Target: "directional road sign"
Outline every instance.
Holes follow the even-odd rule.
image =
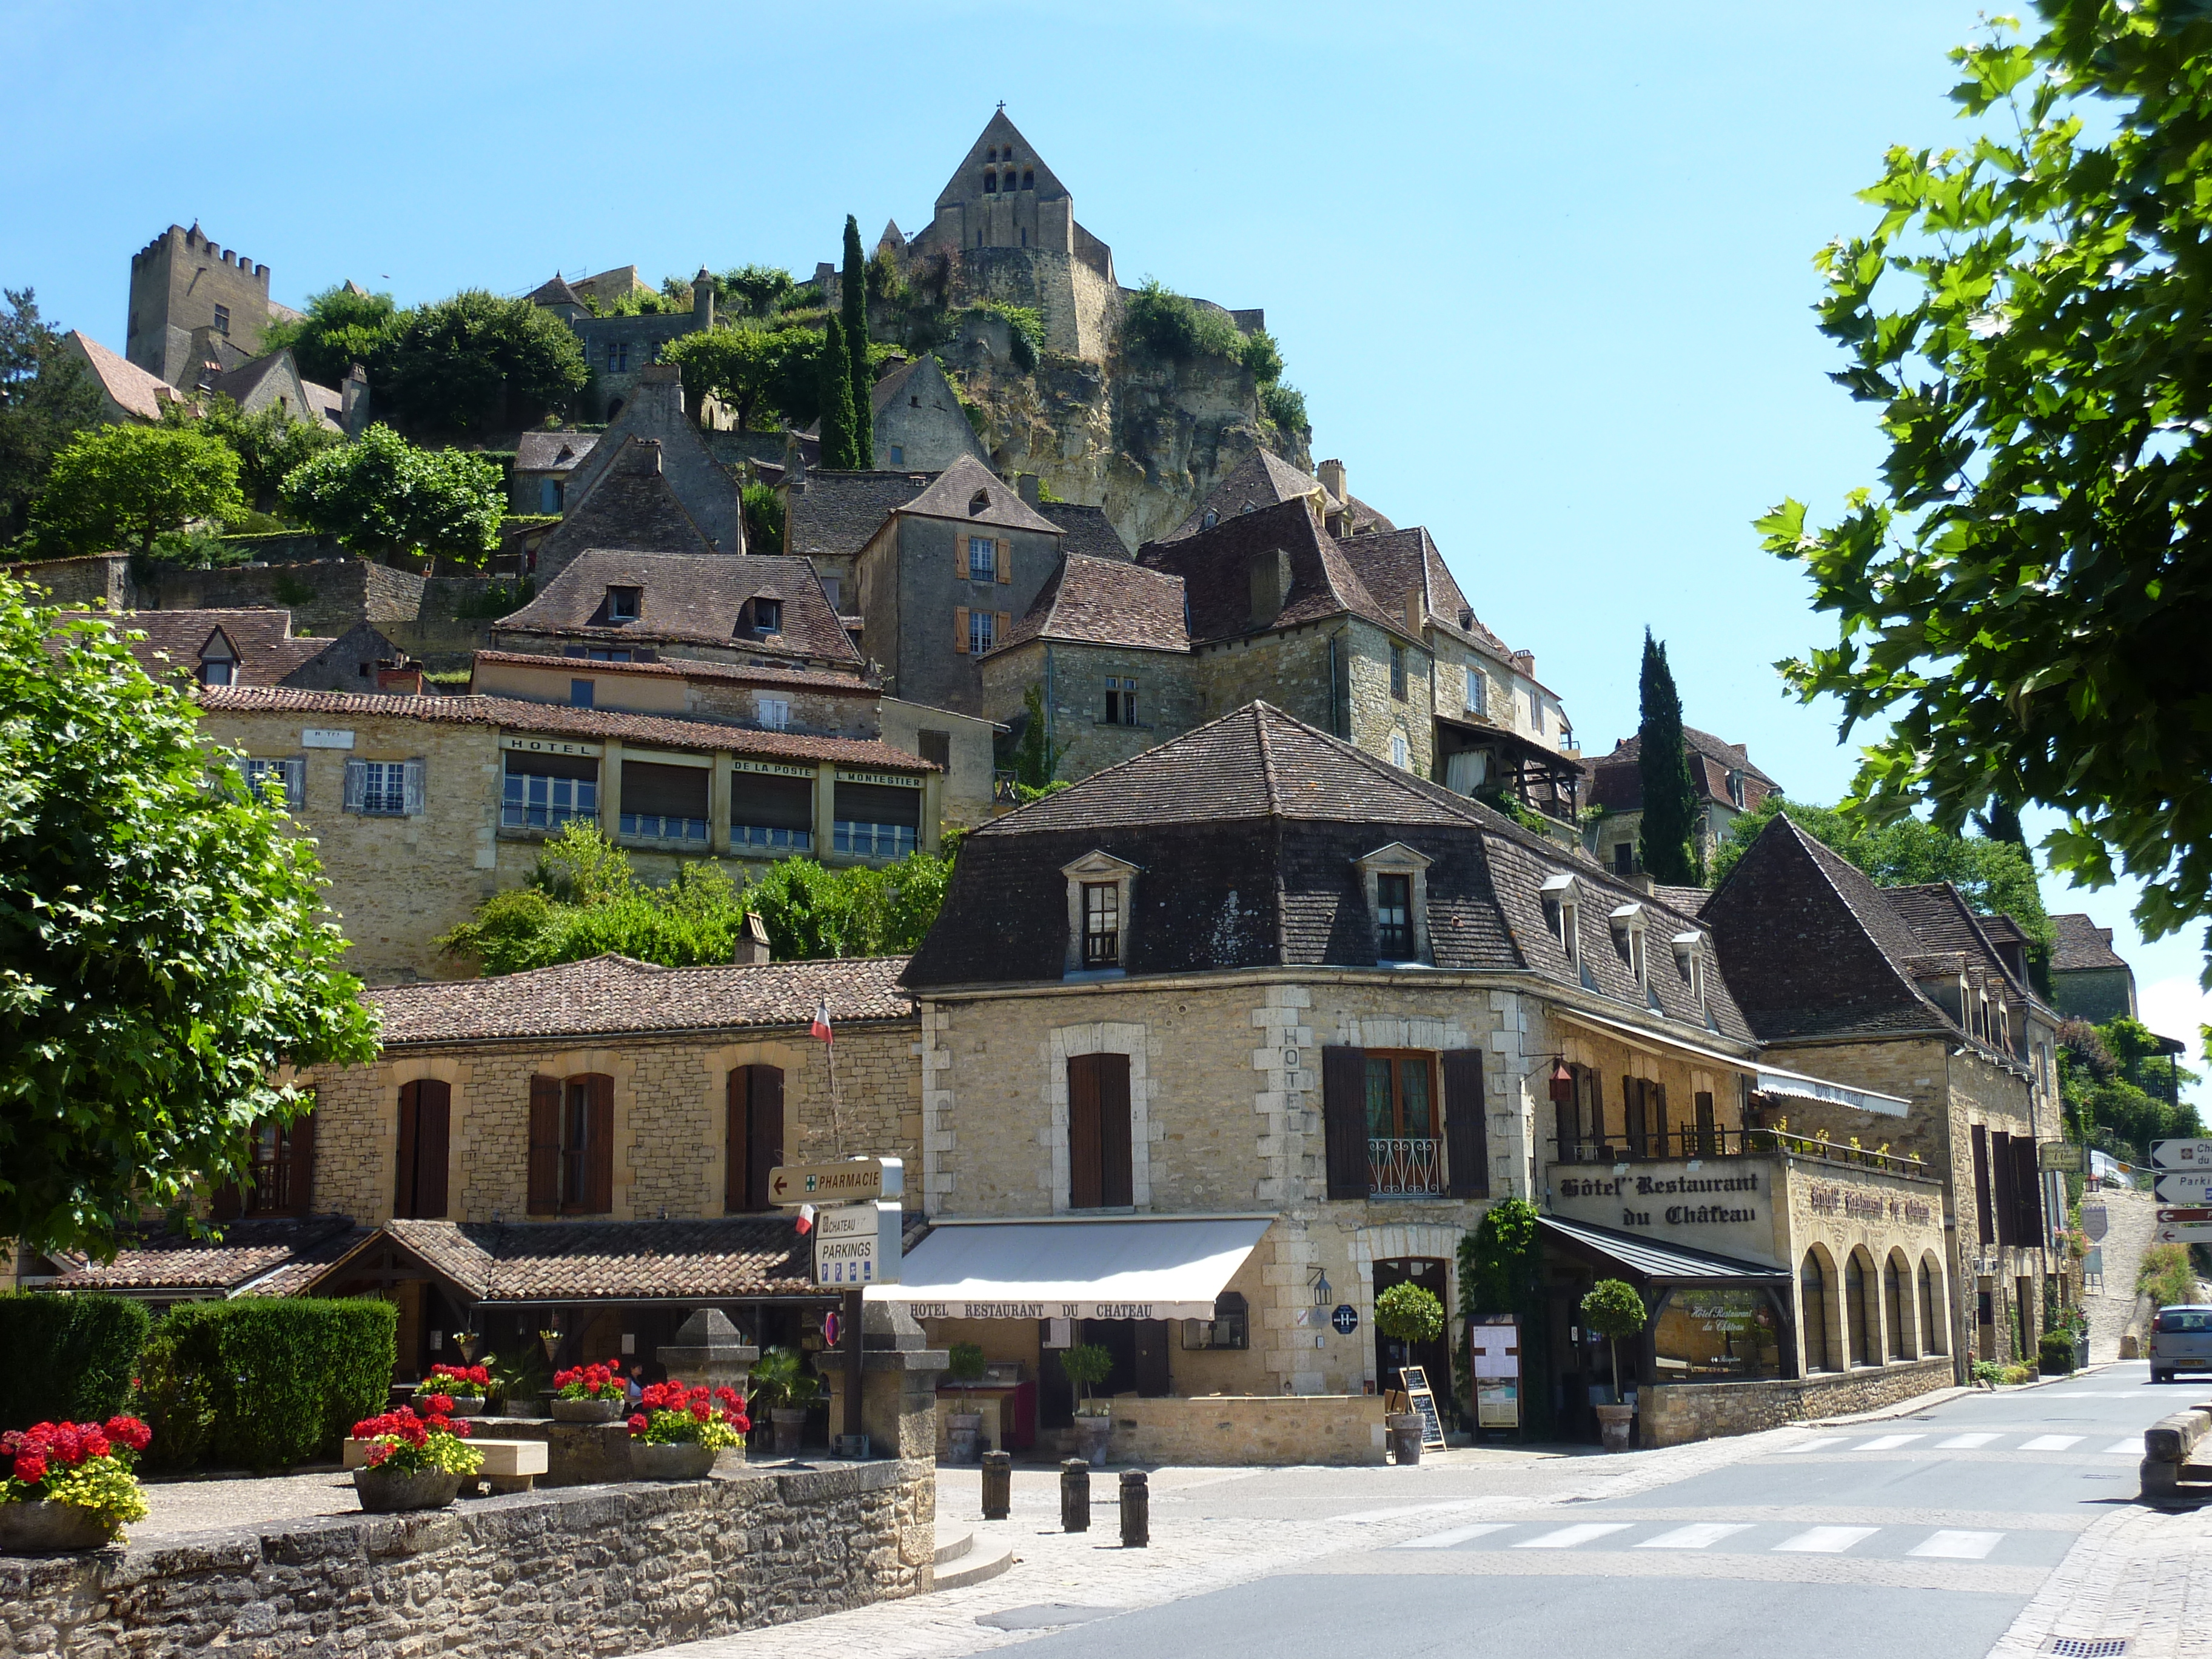
[[[821,1286],[855,1291],[870,1284],[898,1283],[901,1278],[902,1206],[896,1200],[844,1206],[823,1211],[816,1219],[815,1282]]]
[[[2182,1244],[2212,1243],[2212,1221],[2201,1222],[2163,1224],[2155,1227],[2153,1237],[2154,1243]]]
[[[2157,1175],[2154,1185],[2154,1195],[2161,1204],[2212,1206],[2212,1170],[2163,1170]]]
[[[776,1167],[769,1172],[769,1191],[772,1204],[786,1207],[861,1203],[902,1194],[902,1161],[896,1157],[852,1158],[835,1163]]]
[[[2155,1219],[2159,1224],[2212,1222],[2212,1207],[2160,1207],[2156,1212]]]
[[[2168,1139],[2154,1140],[2150,1144],[2150,1162],[2155,1170],[2212,1169],[2212,1139]]]

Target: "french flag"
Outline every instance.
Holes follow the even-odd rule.
[[[816,1039],[829,1043],[834,1041],[830,1013],[825,999],[818,1002],[811,1026],[811,1036]]]
[[[817,1208],[810,1203],[799,1206],[796,1220],[796,1231],[802,1236],[810,1232],[813,1224]]]

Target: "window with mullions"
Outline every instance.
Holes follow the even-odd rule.
[[[968,572],[969,580],[988,581],[996,580],[996,541],[992,538],[970,536],[968,539]]]
[[[420,761],[374,761],[355,760],[347,762],[345,810],[357,814],[374,816],[416,815],[422,811],[423,787],[423,763]]]
[[[1087,969],[1108,969],[1120,966],[1120,884],[1109,882],[1083,884],[1084,927],[1083,939],[1083,965]]]
[[[1408,696],[1405,652],[1403,647],[1393,643],[1389,648],[1390,694],[1394,699],[1404,701]]]
[[[711,774],[709,769],[624,759],[622,770],[622,798],[618,824],[620,834],[645,839],[686,842],[703,846],[708,837],[708,799]]]
[[[917,850],[921,790],[840,781],[835,786],[833,829],[835,851],[857,857],[885,860],[905,857]]]
[[[1105,685],[1103,723],[1132,726],[1138,725],[1137,702],[1138,687],[1135,678],[1109,675],[1105,677]]]
[[[733,850],[781,854],[811,851],[815,783],[813,779],[737,770],[731,779],[731,841]]]
[[[599,762],[592,757],[538,756],[508,750],[503,780],[501,826],[507,829],[555,830],[574,819],[594,820],[598,815],[597,788]]]
[[[304,757],[291,757],[273,759],[247,758],[241,762],[241,773],[249,787],[258,796],[297,812],[304,804]]]
[[[968,612],[969,642],[970,654],[980,655],[987,653],[994,648],[995,635],[994,612],[975,608]]]
[[[1431,1138],[1436,1133],[1431,1076],[1432,1056],[1426,1054],[1382,1054],[1370,1049],[1365,1058],[1368,1130],[1370,1138]]]
[[[1382,873],[1376,877],[1376,946],[1378,961],[1394,962],[1409,961],[1415,956],[1412,916],[1411,877],[1401,874]]]

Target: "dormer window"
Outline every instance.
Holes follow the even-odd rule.
[[[1578,884],[1572,875],[1562,873],[1547,878],[1540,890],[1545,924],[1563,949],[1570,965],[1579,969]]]
[[[1425,963],[1430,957],[1430,936],[1427,923],[1426,872],[1433,860],[1402,842],[1393,842],[1356,860],[1374,929],[1374,960],[1378,966]]]
[[[238,666],[237,655],[227,635],[218,628],[210,636],[201,648],[198,667],[198,679],[202,685],[223,686],[237,684]]]
[[[1127,970],[1132,887],[1139,866],[1100,850],[1094,850],[1061,869],[1066,883],[1068,935],[1063,971],[1069,977],[1121,975]]]
[[[635,622],[641,616],[641,588],[637,586],[611,586],[606,589],[605,612],[607,619],[611,623]]]
[[[1211,529],[1218,523],[1218,515],[1217,511],[1209,507],[1206,509],[1201,517],[1201,529]]]
[[[979,489],[971,498],[967,509],[971,516],[978,515],[988,510],[991,505],[989,491]]]
[[[1726,776],[1726,788],[1731,804],[1739,810],[1746,808],[1746,775],[1739,770],[1730,770]]]
[[[1648,959],[1645,949],[1645,916],[1641,904],[1629,903],[1614,908],[1609,918],[1616,948],[1628,963],[1638,989],[1649,998],[1650,989]]]
[[[757,598],[753,602],[753,615],[755,631],[763,636],[779,634],[781,630],[781,603],[779,599]]]
[[[1678,970],[1687,985],[1693,1001],[1702,1009],[1706,1004],[1705,967],[1701,935],[1693,930],[1674,934],[1670,941]]]

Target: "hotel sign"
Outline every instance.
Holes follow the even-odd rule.
[[[1130,1304],[1097,1301],[1020,1301],[994,1302],[904,1300],[905,1310],[916,1319],[1013,1320],[1156,1320],[1212,1318],[1215,1310],[1213,1302]]]
[[[554,738],[507,734],[501,738],[501,746],[503,750],[590,757],[597,757],[602,753],[600,745],[590,743]]]
[[[1771,1182],[1774,1166],[1765,1160],[1712,1159],[1692,1168],[1688,1160],[1637,1164],[1634,1172],[1614,1173],[1610,1165],[1551,1165],[1552,1210],[1564,1218],[1762,1264],[1777,1260],[1785,1241],[1772,1210]]]
[[[856,770],[841,767],[836,769],[836,778],[837,781],[914,788],[922,788],[924,779],[909,774]]]
[[[732,761],[732,770],[738,772],[805,778],[811,781],[817,776],[817,769],[811,766],[749,760],[739,758]]]

